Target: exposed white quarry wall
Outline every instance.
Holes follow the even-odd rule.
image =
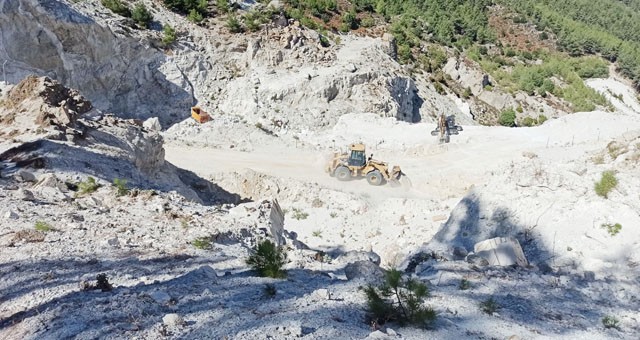
[[[113,31],[105,26],[99,24],[92,18],[72,9],[65,2],[49,0],[0,0],[0,64],[4,64],[2,80],[14,84],[30,74],[45,75],[57,80],[70,87],[81,89],[83,93],[99,109],[116,112],[126,117],[145,118],[158,115],[165,124],[171,121],[171,114],[176,116],[193,102],[192,90],[188,81],[173,62],[161,52],[132,38]]]

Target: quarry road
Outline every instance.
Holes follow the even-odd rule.
[[[387,146],[370,151],[375,153],[374,158],[387,161],[392,165],[399,164],[412,183],[409,191],[396,188],[372,188],[363,180],[340,182],[323,171],[326,163],[330,158],[331,150],[321,151],[276,145],[264,145],[249,153],[234,149],[200,148],[171,144],[165,145],[166,159],[177,166],[190,170],[208,179],[211,175],[249,169],[280,178],[290,178],[309,183],[316,183],[329,188],[342,191],[373,193],[402,198],[407,195],[436,199],[444,199],[462,196],[471,186],[484,184],[494,173],[507,170],[512,161],[526,157],[534,159],[539,157],[553,162],[568,161],[587,152],[604,148],[609,141],[627,130],[640,129],[640,119],[627,116],[614,116],[600,112],[576,114],[552,120],[539,127],[514,129],[498,127],[468,126],[460,135],[452,137],[452,143],[439,145],[433,136],[420,136],[419,126],[407,126],[405,130],[391,135],[386,130]],[[326,137],[350,140],[354,131],[332,131],[333,135]],[[376,137],[386,131],[371,129],[356,132],[366,141],[368,132]],[[411,140],[409,144],[393,142]],[[622,124],[610,124],[619,119]]]

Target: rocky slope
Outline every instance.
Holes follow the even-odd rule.
[[[532,112],[555,112],[534,98],[506,98],[498,91],[489,94],[476,84],[482,77],[471,64],[448,62],[444,72],[472,89],[475,102],[439,94],[425,75],[414,75],[394,61],[390,39],[343,36],[324,47],[318,34],[279,16],[258,33],[230,34],[218,18],[209,19],[205,26],[194,25],[152,1],[144,1],[158,20],[149,31],[140,31],[102,7],[99,1],[0,0],[0,58],[6,59],[0,105],[0,339],[106,338],[289,339],[411,339],[510,338],[634,339],[639,332],[638,313],[640,248],[638,182],[640,127],[635,93],[615,79],[595,80],[589,84],[609,97],[617,111],[580,113],[551,120],[537,127],[517,129],[476,126],[470,114],[482,108],[519,104]],[[431,330],[394,323],[370,324],[363,286],[379,282],[386,269],[397,268],[430,287],[427,302],[439,316]],[[338,182],[322,171],[327,154],[354,141],[364,141],[376,157],[401,166],[412,182],[411,188],[370,187],[365,181]],[[245,262],[257,241],[268,237],[282,243],[288,254],[286,279],[260,278]],[[492,236],[518,239],[528,263],[521,265],[490,265],[474,245]],[[433,113],[455,113],[465,130],[442,146],[429,134]],[[215,117],[207,125],[183,120],[196,100]],[[595,193],[593,184],[611,169],[619,182],[606,198]],[[177,42],[164,50],[159,49],[159,23],[173,25],[179,32]],[[283,229],[275,228],[270,217],[276,198],[284,213]],[[87,190],[90,175],[99,184]],[[30,72],[50,77],[26,77]],[[615,328],[603,321],[616,319]],[[62,85],[75,84],[80,92]],[[243,1],[245,8],[259,5]],[[494,308],[482,308],[494,300]]]
[[[188,117],[188,106],[197,102],[213,114],[237,115],[252,123],[277,121],[298,129],[316,129],[332,125],[340,115],[350,112],[374,112],[411,122],[429,119],[438,112],[461,113],[454,102],[438,94],[428,85],[417,87],[414,80],[388,55],[390,39],[354,39],[343,35],[340,43],[322,47],[319,34],[285,20],[270,24],[267,30],[252,34],[230,34],[222,24],[207,28],[195,25],[159,6],[148,6],[160,22],[176,27],[179,33],[177,42],[164,52],[153,47],[161,39],[161,32],[132,29],[94,0],[81,2],[21,0],[1,2],[0,27],[4,33],[0,42],[0,58],[5,59],[4,74],[7,82],[15,84],[28,74],[48,75],[66,85],[81,89],[97,108],[127,117],[145,119],[157,115],[165,128]],[[16,45],[12,41],[24,41]],[[438,100],[424,100],[433,97]]]

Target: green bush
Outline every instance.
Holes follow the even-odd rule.
[[[227,19],[226,25],[230,32],[235,33],[239,33],[243,31],[240,22],[236,16],[232,15]]]
[[[89,176],[84,182],[80,182],[78,185],[78,190],[80,195],[88,194],[96,191],[101,185],[96,182],[95,178]]]
[[[47,232],[55,230],[54,229],[51,225],[43,221],[36,221],[35,225],[34,226],[35,230],[43,232]]]
[[[134,8],[132,12],[132,19],[140,26],[144,28],[148,28],[153,18],[152,14],[151,14],[143,3],[137,3]]]
[[[548,120],[548,118],[544,115],[539,115],[538,118],[538,124],[540,125],[544,123],[544,122]]]
[[[308,218],[309,214],[302,210],[297,208],[293,208],[292,211],[292,218],[298,220],[303,220]]]
[[[471,283],[466,279],[461,279],[461,280],[459,284],[459,289],[462,290],[467,290],[471,288]]]
[[[423,283],[410,278],[403,280],[402,273],[398,270],[392,269],[386,273],[384,283],[378,287],[370,285],[363,289],[366,296],[370,320],[379,324],[383,324],[389,321],[396,321],[402,324],[411,324],[420,327],[429,327],[433,325],[437,316],[435,311],[430,307],[424,306],[424,300],[430,295],[427,286]]]
[[[609,193],[617,186],[618,182],[617,178],[615,176],[615,171],[604,171],[601,176],[600,182],[596,182],[594,187],[596,194],[602,197],[607,198]]]
[[[499,124],[503,126],[511,127],[515,126],[516,114],[514,110],[512,109],[508,109],[501,112],[498,121]]]
[[[163,0],[164,5],[174,11],[186,14],[190,13],[194,9],[204,16],[207,14],[208,0]]]
[[[162,41],[165,46],[169,46],[170,45],[176,41],[176,31],[171,26],[167,24],[168,25],[164,25],[163,30],[164,35]]]
[[[619,321],[616,317],[608,315],[604,317],[603,316],[602,322],[603,326],[607,329],[613,328],[618,329],[619,329]]]
[[[525,117],[523,120],[521,125],[523,126],[530,127],[534,126],[538,123],[537,122],[534,118],[529,117]]]
[[[262,277],[281,278],[286,278],[286,272],[282,268],[286,263],[287,255],[285,251],[269,240],[264,240],[258,244],[254,252],[245,262]]]
[[[613,224],[602,224],[601,227],[606,230],[609,234],[610,236],[614,236],[618,234],[621,230],[622,229],[622,225],[620,223],[617,223]]]
[[[211,237],[200,237],[195,239],[190,243],[195,247],[195,248],[205,250],[210,249],[212,245],[211,242]]]
[[[346,26],[347,30],[354,30],[358,28],[359,26],[358,19],[357,21],[356,13],[351,11],[343,14],[342,19],[342,23]]]
[[[113,185],[115,186],[117,190],[116,195],[119,196],[123,196],[128,194],[129,190],[126,185],[127,185],[127,181],[128,180],[124,179],[115,178],[113,181]]]
[[[129,8],[119,0],[101,0],[101,4],[105,7],[112,11],[113,13],[126,17],[131,17],[131,12]]]
[[[490,298],[480,303],[480,308],[483,312],[487,314],[492,315],[497,312],[500,308],[500,307],[493,297],[490,297]]]
[[[204,19],[203,15],[195,9],[191,9],[187,18],[190,21],[194,23],[199,23],[203,21]]]
[[[472,92],[470,88],[468,87],[464,89],[462,95],[463,98],[466,99],[470,98],[472,96]]]
[[[216,2],[216,6],[217,10],[221,13],[225,13],[229,12],[230,8],[228,0],[217,0]]]

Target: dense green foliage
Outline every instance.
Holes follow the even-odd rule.
[[[427,286],[423,283],[410,278],[404,279],[401,271],[393,269],[386,273],[384,282],[380,287],[376,287],[369,285],[364,289],[371,321],[379,324],[383,324],[389,321],[397,321],[401,323],[408,323],[420,327],[428,327],[432,325],[437,316],[435,311],[430,307],[424,306],[424,300],[430,295]]]
[[[617,186],[618,182],[617,178],[615,176],[615,172],[611,171],[604,171],[601,176],[600,181],[596,182],[594,186],[594,189],[597,195],[602,196],[600,197],[608,198],[608,194]]]
[[[499,124],[503,126],[511,127],[515,126],[516,116],[516,112],[512,109],[508,109],[501,112],[498,121]]]
[[[184,14],[188,14],[195,10],[197,12],[202,16],[206,16],[207,12],[208,0],[163,0],[164,5],[174,11],[179,12]]]
[[[132,19],[140,26],[144,28],[148,28],[153,18],[152,14],[151,14],[143,3],[137,3],[134,8],[132,12]]]
[[[165,46],[167,46],[175,42],[176,38],[176,32],[173,27],[167,24],[168,25],[164,25],[163,30],[163,37],[162,41]]]
[[[119,15],[126,17],[131,17],[131,12],[129,8],[119,0],[101,0],[101,4],[113,12]]]
[[[254,252],[245,262],[262,277],[281,278],[286,278],[286,272],[282,268],[286,263],[287,255],[285,250],[269,240],[264,240],[258,244]]]
[[[597,53],[612,61],[617,61],[620,72],[634,81],[637,88],[640,88],[640,1],[634,0],[601,0],[597,1],[587,0],[566,0],[560,1],[538,0],[498,0],[503,4],[529,18],[542,30],[547,28],[551,30],[557,35],[559,47],[563,50],[574,56]]]
[[[399,57],[404,62],[412,61],[418,53],[417,49],[422,41],[436,42],[450,46],[467,47],[476,42],[483,43],[493,41],[493,36],[488,26],[487,7],[493,0],[352,0],[349,8],[341,8],[335,0],[285,0],[287,7],[287,16],[300,20],[302,24],[313,29],[317,28],[329,22],[334,15],[340,15],[340,26],[337,28],[344,32],[364,26],[369,27],[375,22],[372,15],[376,15],[383,18],[391,24],[390,30],[397,40]]]
[[[480,53],[479,49],[474,47],[468,50],[467,54],[470,58],[479,62],[484,70],[492,75],[496,82],[510,92],[523,91],[531,95],[545,96],[551,94],[564,99],[570,103],[574,112],[594,110],[598,106],[607,106],[608,102],[601,94],[584,84],[583,79],[597,77],[608,77],[609,72],[607,63],[600,58],[590,56],[580,57],[569,57],[558,54],[551,54],[538,51],[531,53],[530,59],[540,59],[542,64],[522,62],[528,59],[521,53],[517,56],[520,62],[505,58],[509,54],[503,49],[504,56],[487,56]],[[561,86],[555,84],[552,78],[557,79]]]

